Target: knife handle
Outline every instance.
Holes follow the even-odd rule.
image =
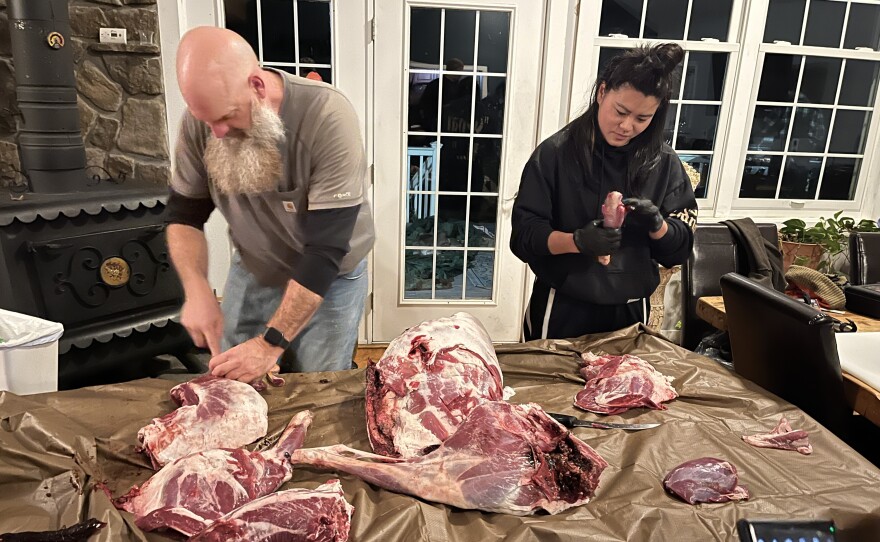
[[[574,428],[578,420],[575,416],[556,413],[547,412],[548,416],[549,416],[564,426],[570,429]]]

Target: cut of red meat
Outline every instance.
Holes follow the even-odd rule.
[[[348,538],[353,507],[345,500],[342,488],[338,480],[331,480],[313,490],[296,488],[271,494],[248,503],[220,518],[190,540],[190,542],[229,542],[233,541],[262,542],[286,541],[295,542],[346,542]]]
[[[366,418],[369,438],[373,452],[392,457],[416,457],[447,439],[471,410],[484,401],[503,400],[501,371],[490,338],[480,322],[469,314],[460,312],[449,317],[423,323],[409,329],[391,342],[380,360],[369,364],[366,374]]]
[[[139,448],[150,457],[153,467],[157,469],[174,460],[196,452],[218,448],[236,448],[251,443],[265,435],[268,427],[267,403],[251,385],[228,379],[205,375],[173,387],[170,392],[171,398],[180,406],[176,410],[160,418],[153,419],[150,424],[140,429],[138,433]]]
[[[666,489],[690,504],[705,503],[721,503],[736,500],[744,500],[750,497],[747,488],[738,485],[737,470],[733,464],[723,460],[707,457],[684,462],[668,473],[663,482]]]
[[[144,530],[172,529],[189,536],[199,532],[214,520],[248,502],[274,491],[291,478],[293,468],[289,460],[290,454],[301,447],[312,418],[310,411],[303,411],[295,415],[273,448],[259,452],[252,452],[243,448],[210,450],[195,453],[169,463],[139,488],[134,486],[126,495],[114,500],[115,507],[134,513],[136,525]]]
[[[407,459],[392,458],[360,451],[341,445],[294,451],[292,461],[354,475],[382,488],[461,508],[524,515],[543,509],[552,514],[588,502],[595,494],[601,473],[609,465],[593,449],[551,418],[535,404],[515,405],[504,402],[484,402],[472,410],[451,436],[436,448],[423,456]]]
[[[756,447],[773,448],[785,450],[794,450],[804,455],[808,455],[812,453],[812,447],[809,441],[809,436],[805,431],[792,429],[787,419],[783,416],[775,427],[771,432],[747,436],[743,434],[742,439],[749,444]]]
[[[597,356],[586,352],[582,357],[584,364],[580,372],[586,381],[585,388],[576,395],[574,405],[582,409],[601,414],[619,414],[632,408],[645,407],[661,410],[668,408],[661,403],[677,398],[678,394],[670,383],[673,378],[665,376],[648,363],[640,358],[631,355],[615,356],[611,355]]]
[[[617,229],[622,227],[626,214],[627,210],[622,201],[623,196],[620,192],[612,191],[607,194],[605,202],[602,206],[603,222],[603,227],[613,229]],[[603,265],[608,265],[611,259],[611,255],[600,255],[597,260]]]

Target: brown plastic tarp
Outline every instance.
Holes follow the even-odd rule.
[[[583,386],[574,352],[586,350],[637,354],[671,377],[680,395],[665,411],[639,409],[605,419],[609,421],[660,422],[659,428],[638,432],[580,429],[574,431],[610,462],[592,502],[553,516],[543,514],[525,517],[460,510],[379,489],[348,475],[340,476],[348,500],[355,506],[350,539],[361,542],[424,541],[629,540],[736,540],[735,523],[740,518],[833,519],[841,530],[840,540],[880,540],[880,471],[798,409],[746,382],[712,361],[679,348],[634,326],[611,334],[570,341],[541,341],[497,348],[506,384],[517,390],[512,402],[536,402],[549,411],[577,414],[592,420],[600,416],[574,410],[572,398]],[[103,480],[116,496],[151,476],[148,460],[133,451],[137,429],[173,408],[167,392],[175,383],[165,379],[147,379],[126,383],[25,397],[0,394],[0,532],[55,529],[93,516],[109,523],[92,541],[167,540],[163,535],[141,533],[129,514],[116,511],[102,491],[92,491],[95,483]],[[369,451],[364,419],[364,371],[359,370],[334,373],[288,375],[286,386],[265,393],[270,409],[270,434],[277,434],[297,411],[310,408],[315,416],[306,443],[307,447],[341,443]],[[670,469],[685,461],[707,455],[728,460],[739,468],[740,482],[751,490],[752,498],[744,502],[690,506],[665,493],[660,482]],[[783,413],[794,427],[808,431],[815,451],[809,457],[790,451],[753,448],[742,441],[740,436],[772,429]],[[336,475],[300,467],[286,487],[313,487]]]

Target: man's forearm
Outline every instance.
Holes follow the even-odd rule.
[[[288,284],[278,309],[267,324],[279,330],[289,341],[297,336],[309,321],[324,299],[322,297],[301,285],[296,280],[289,280]]]
[[[177,272],[185,291],[188,296],[206,291],[211,292],[207,274],[208,268],[208,251],[206,238],[203,231],[190,226],[179,224],[169,224],[166,231],[167,241],[172,262]]]

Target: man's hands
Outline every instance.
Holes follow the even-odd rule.
[[[247,383],[260,379],[274,368],[278,359],[283,352],[282,348],[270,345],[260,337],[255,337],[224,352],[213,357],[209,363],[209,369],[214,376],[227,378]]]
[[[626,224],[634,224],[650,233],[655,233],[661,230],[665,222],[657,206],[651,201],[647,199],[631,198],[626,198],[622,202],[629,210],[626,217]]]
[[[603,228],[601,219],[587,223],[587,225],[573,233],[573,238],[576,248],[582,253],[589,256],[597,257],[605,255],[609,255],[616,251],[620,246],[621,238],[621,229]]]
[[[212,291],[208,290],[207,294],[187,296],[181,310],[181,323],[188,332],[197,347],[208,349],[213,357],[221,353],[221,339],[223,332],[223,316],[218,302]]]

